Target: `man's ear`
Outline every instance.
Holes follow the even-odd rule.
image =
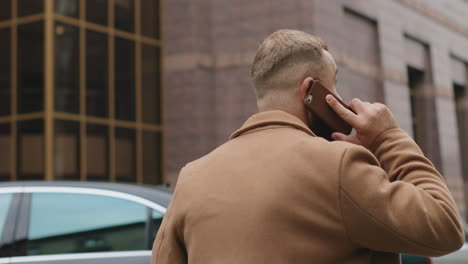
[[[315,79],[312,77],[306,77],[302,82],[299,89],[299,94],[301,98],[305,98],[306,95],[310,86],[310,83]]]

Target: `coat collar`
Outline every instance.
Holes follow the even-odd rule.
[[[278,110],[272,110],[274,111],[269,111],[257,113],[252,116],[244,123],[242,127],[233,133],[230,137],[231,140],[247,132],[255,129],[261,127],[276,125],[293,127],[293,128],[301,130],[312,136],[316,136],[300,119],[295,116],[284,111]]]

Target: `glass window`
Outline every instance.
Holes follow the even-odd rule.
[[[453,86],[454,92],[454,96],[456,108],[457,120],[459,140],[459,145],[461,162],[462,166],[462,175],[468,176],[468,91],[468,86],[457,83],[454,83]]]
[[[2,237],[2,235],[4,227],[8,213],[12,197],[12,194],[0,194],[0,237]]]
[[[116,251],[146,250],[145,227],[147,216],[147,207],[134,202],[116,198],[96,195],[55,193],[39,193],[32,195],[31,211],[27,245],[27,256],[36,255],[93,252]]]
[[[156,132],[144,132],[143,135],[143,182],[146,184],[152,184],[156,185],[162,183],[162,179],[161,160],[162,157],[161,152],[162,148],[161,143],[161,137],[160,133]]]
[[[108,35],[89,30],[86,30],[86,37],[86,114],[94,116],[104,117],[108,117]]]
[[[55,133],[54,137],[55,159],[55,178],[58,179],[75,179],[75,180],[80,178],[79,169],[79,165],[80,149],[79,144],[80,140],[79,131],[79,123],[74,121],[65,121],[59,120],[55,122]]]
[[[77,18],[79,17],[79,1],[77,0],[55,0],[55,9],[56,13],[61,15],[74,17]]]
[[[154,210],[152,210],[152,237],[151,241],[154,241],[155,238],[157,233],[160,228],[163,218],[164,214],[158,211]]]
[[[141,27],[142,35],[153,38],[158,39],[160,38],[160,6],[159,8],[160,0],[141,0]]]
[[[56,111],[63,112],[79,113],[79,67],[79,32],[77,27],[61,23],[56,23],[55,28],[55,45],[54,49],[55,53],[55,107]]]
[[[115,28],[126,31],[133,32],[134,30],[134,0],[115,0]]]
[[[120,128],[116,128],[115,133],[115,153],[116,177],[118,181],[136,182],[135,163],[135,151],[136,153],[135,144],[135,129]]]
[[[44,67],[44,38],[43,34],[44,26],[44,22],[36,22],[28,24],[22,24],[18,26],[18,108],[18,112],[21,113],[35,112],[42,111],[43,107]]]
[[[0,124],[0,181],[6,181],[10,180],[10,174],[11,174],[10,170],[11,154],[10,156],[11,144],[11,134],[10,123],[6,123],[8,124]]]
[[[87,177],[88,180],[95,180],[106,181],[109,179],[108,170],[108,127],[103,125],[87,124],[86,129],[86,141]]]
[[[90,22],[99,24],[103,25],[107,25],[108,23],[108,1],[106,0],[86,0],[86,20]]]
[[[408,75],[408,85],[410,89],[410,95],[411,111],[412,117],[413,133],[413,137],[417,142],[420,137],[421,131],[420,119],[419,115],[420,101],[418,97],[422,90],[424,85],[424,72],[411,67],[407,67]]]
[[[11,0],[3,0],[1,1],[0,2],[0,21],[5,20],[7,20],[11,18]]]
[[[160,73],[160,51],[159,47],[155,47],[147,45],[142,45],[142,108],[143,122],[151,123],[156,124],[160,124],[161,111],[160,106],[161,106]]]
[[[135,120],[135,69],[134,42],[123,38],[116,38],[115,45],[115,113],[116,119],[126,120],[131,121]]]
[[[36,14],[44,12],[43,11],[44,0],[18,0],[18,16],[26,16]]]
[[[10,113],[11,100],[10,96],[11,92],[11,54],[10,44],[11,36],[11,32],[10,28],[0,29],[0,115],[9,115]]]
[[[24,121],[18,122],[17,136],[18,152],[18,180],[43,179],[44,171],[44,150],[43,127],[43,120],[33,120],[29,121]]]

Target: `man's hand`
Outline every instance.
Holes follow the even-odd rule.
[[[356,98],[352,100],[350,106],[356,113],[356,114],[342,106],[333,96],[327,94],[326,101],[330,106],[341,118],[352,126],[356,130],[357,134],[352,136],[336,132],[331,135],[336,140],[346,141],[352,143],[364,146],[364,147],[369,148],[376,138],[385,131],[390,129],[399,127],[397,122],[387,106],[383,104],[377,103],[362,102],[362,101]]]

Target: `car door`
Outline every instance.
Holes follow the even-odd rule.
[[[53,190],[52,189],[26,193],[22,203],[21,217],[28,220],[19,227],[15,236],[15,250],[11,259],[11,263],[48,263],[67,264],[82,263],[97,264],[112,263],[145,264],[149,263],[151,254],[150,248],[153,234],[158,227],[158,217],[162,219],[163,212],[134,200],[128,199],[130,195],[122,195],[107,191],[113,195],[96,194],[98,190],[84,193],[80,193],[80,188],[68,188],[69,192]]]

